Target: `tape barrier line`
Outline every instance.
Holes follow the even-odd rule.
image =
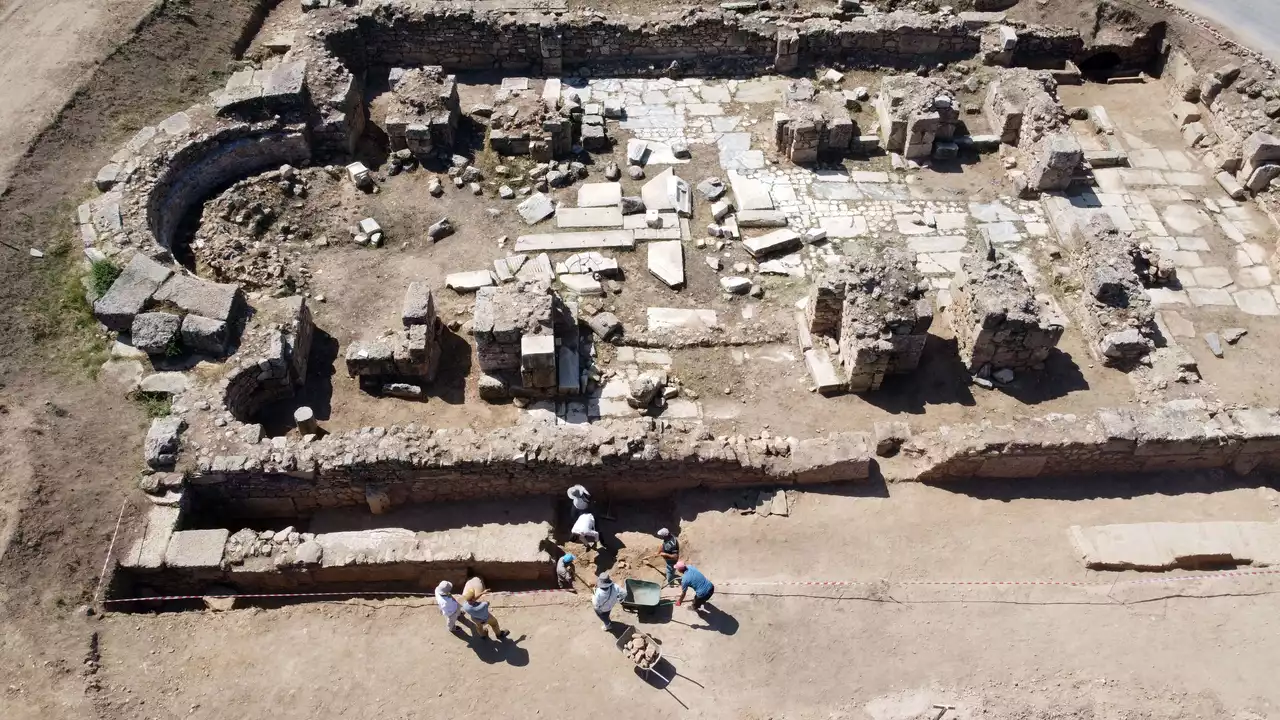
[[[720,583],[724,586],[789,586],[806,587],[839,586],[865,586],[885,583],[898,586],[1059,586],[1090,587],[1169,583],[1211,579],[1221,579],[1280,574],[1280,568],[1216,572],[1196,575],[1182,575],[1166,577],[1087,581],[1045,580],[1014,580],[1010,581],[990,580],[891,580],[886,579],[867,581],[735,581]]]
[[[723,587],[744,586],[798,587],[841,587],[886,584],[900,586],[1052,586],[1089,587],[1152,584],[1275,575],[1280,574],[1280,568],[1217,572],[1198,575],[1181,575],[1168,577],[1089,581],[1044,580],[1009,581],[957,580],[946,581],[912,580],[890,581],[886,579],[870,581],[844,580],[800,581],[733,581],[720,583]],[[350,591],[287,593],[262,593],[199,595],[176,595],[111,599],[102,600],[103,604],[184,600],[201,600],[207,598],[259,599],[356,596],[434,597],[434,592],[394,591]],[[573,594],[569,589],[536,589],[521,591],[493,591],[491,595],[512,596],[542,594]]]

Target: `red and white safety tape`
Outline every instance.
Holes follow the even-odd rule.
[[[1109,586],[1177,582],[1280,574],[1280,568],[1272,569],[1239,570],[1193,575],[1182,575],[1161,577],[1087,581],[1051,580],[879,580],[844,581],[840,580],[822,581],[732,581],[719,584],[726,586],[863,586],[885,583],[900,586]]]
[[[866,586],[884,584],[903,586],[1061,586],[1082,587],[1115,586],[1183,582],[1210,579],[1223,579],[1280,574],[1280,568],[1227,571],[1195,575],[1182,575],[1162,577],[1087,581],[1052,580],[1017,580],[1011,581],[989,580],[883,580],[755,581],[732,581],[719,583],[723,586],[834,587]],[[186,600],[200,600],[206,598],[224,598],[253,599],[362,596],[431,597],[435,593],[407,591],[369,591],[349,590],[320,592],[219,594],[215,595],[177,595],[108,599],[101,601],[105,604]],[[560,589],[535,589],[519,591],[495,591],[490,594],[505,596],[568,593],[572,591]]]

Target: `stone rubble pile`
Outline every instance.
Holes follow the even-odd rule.
[[[1069,241],[1068,256],[1074,271],[1084,284],[1077,295],[1078,303],[1076,317],[1092,352],[1106,365],[1127,370],[1146,362],[1159,336],[1154,309],[1134,266],[1136,240],[1117,229],[1114,222],[1106,214],[1096,214],[1077,227],[1077,231],[1064,239]]]
[[[199,227],[190,245],[192,254],[220,280],[237,283],[248,289],[283,289],[291,292],[306,289],[312,276],[303,249],[328,246],[328,239],[315,236],[311,223],[314,216],[305,203],[314,184],[326,182],[327,176],[319,169],[297,169],[287,165],[236,183],[205,205]]]

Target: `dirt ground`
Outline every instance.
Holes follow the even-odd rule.
[[[0,5],[0,95],[6,99],[0,107],[0,126],[6,129],[0,136],[0,196],[4,193],[15,165],[37,135],[59,111],[75,90],[111,48],[155,4],[155,0],[4,0]]]
[[[112,616],[89,624],[101,634],[103,703],[121,715],[140,718],[341,717],[370,713],[385,718],[468,716],[593,718],[604,716],[905,720],[934,717],[933,703],[956,705],[953,717],[1007,720],[1030,718],[1267,718],[1280,713],[1280,696],[1272,677],[1277,604],[1275,579],[1203,580],[1173,585],[1123,585],[1124,575],[1085,573],[1068,541],[1067,526],[1078,523],[1207,519],[1276,520],[1279,493],[1218,474],[1133,482],[1111,478],[1013,489],[1006,484],[944,489],[913,485],[796,494],[789,516],[762,518],[725,510],[734,494],[694,493],[666,507],[616,505],[617,522],[602,526],[608,546],[629,556],[656,550],[655,528],[666,525],[682,536],[692,560],[717,586],[712,612],[700,619],[686,607],[665,607],[640,626],[662,642],[670,684],[636,675],[600,628],[583,595],[545,594],[495,597],[494,613],[513,636],[504,645],[449,635],[432,600],[326,602],[269,609]],[[1101,582],[1090,587],[919,586],[909,580],[1059,580]],[[787,580],[866,580],[869,586],[809,587],[769,584]],[[615,609],[616,633],[638,618]]]
[[[0,326],[6,330],[0,358],[0,546],[0,714],[4,718],[111,718],[97,707],[92,680],[85,675],[92,633],[75,609],[93,597],[104,557],[124,501],[123,526],[127,530],[141,509],[134,480],[141,467],[142,411],[110,388],[96,384],[85,369],[102,361],[101,341],[84,320],[69,221],[77,201],[88,193],[87,182],[118,145],[143,123],[183,108],[220,83],[254,16],[253,1],[174,2],[130,39],[125,32],[145,12],[146,2],[81,2],[7,2],[0,5],[0,77],[3,81],[4,160],[22,153],[21,182],[10,183],[0,200],[0,222],[6,242],[23,251],[0,262]],[[83,76],[108,48],[126,40],[89,79]],[[27,247],[43,248],[45,257],[37,261],[24,253]],[[41,127],[56,112],[52,127]]]
[[[691,495],[666,512],[619,512],[625,561],[657,544],[649,534],[662,523],[682,533],[698,564],[720,585],[710,623],[695,621],[685,607],[652,628],[681,674],[665,693],[632,674],[578,597],[547,595],[505,597],[495,610],[519,642],[493,648],[448,636],[432,603],[349,601],[230,612],[87,616],[78,608],[92,599],[119,518],[123,543],[143,509],[135,484],[145,419],[141,410],[84,371],[100,360],[100,339],[80,319],[67,220],[90,179],[120,142],[144,123],[184,107],[221,84],[256,10],[251,0],[175,0],[87,79],[89,69],[150,6],[133,0],[0,0],[1,169],[21,156],[21,178],[0,194],[0,222],[8,244],[45,249],[45,258],[0,261],[0,437],[0,717],[9,718],[348,717],[542,716],[654,715],[723,718],[869,718],[883,720],[932,717],[931,703],[955,704],[958,718],[1265,718],[1280,715],[1280,693],[1270,678],[1277,661],[1274,581],[1203,581],[1146,595],[1038,588],[983,590],[877,584],[874,591],[821,592],[731,583],[788,579],[1079,578],[1083,573],[1064,536],[1069,523],[1135,520],[1277,519],[1277,493],[1209,474],[1171,485],[1169,479],[1036,485],[1037,497],[1009,497],[1008,488],[878,487],[855,492],[801,494],[788,518],[759,518],[728,513],[723,495]]]

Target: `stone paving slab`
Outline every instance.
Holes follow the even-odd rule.
[[[577,202],[578,208],[612,207],[620,205],[622,194],[621,184],[617,182],[606,182],[602,183],[585,183],[578,188]]]
[[[572,251],[602,248],[634,249],[636,243],[634,232],[626,230],[607,230],[594,232],[571,232],[527,235],[518,237],[514,247],[514,252],[561,251]]]
[[[1180,567],[1194,568],[1200,564],[1220,564],[1231,562],[1262,567],[1280,564],[1280,522],[1218,522],[1186,523],[1156,522],[1095,526],[1072,526],[1069,533],[1087,568],[1114,570],[1126,569],[1165,570]]]
[[[555,213],[557,227],[566,229],[583,228],[624,228],[621,207],[597,207],[561,208]]]
[[[686,309],[650,307],[647,311],[647,323],[649,331],[680,330],[709,330],[719,326],[717,314],[714,310],[704,309]]]

